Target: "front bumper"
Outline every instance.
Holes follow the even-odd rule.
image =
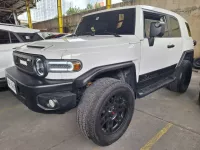
[[[75,107],[77,102],[76,101],[76,94],[72,93],[73,89],[72,83],[73,85],[73,80],[52,80],[40,79],[27,74],[19,70],[14,66],[15,67],[8,68],[6,71],[6,78],[8,78],[12,81],[14,82],[17,94],[15,94],[18,98],[21,101],[32,110],[36,110],[40,109],[49,111],[54,110],[69,110]],[[51,99],[51,104],[48,103]],[[54,103],[53,105],[52,103],[53,101]]]
[[[3,88],[7,86],[7,83],[5,78],[0,78],[0,88]]]

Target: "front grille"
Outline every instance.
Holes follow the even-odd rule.
[[[30,74],[34,74],[34,67],[33,65],[34,61],[34,57],[29,54],[18,52],[13,52],[13,55],[15,64],[19,69],[24,71]],[[22,63],[23,62],[25,63]]]

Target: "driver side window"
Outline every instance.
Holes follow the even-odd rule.
[[[153,13],[149,12],[144,12],[144,36],[145,38],[149,38],[150,36],[150,26],[152,22],[157,22],[162,21],[160,22],[165,22],[165,33],[163,37],[169,37],[169,30],[168,28],[166,16],[162,14]]]

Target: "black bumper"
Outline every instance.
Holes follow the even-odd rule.
[[[0,78],[0,88],[3,88],[7,86],[6,78]]]
[[[17,94],[15,94],[18,98],[21,101],[26,105],[32,110],[34,110],[34,111],[39,109],[44,110],[50,110],[48,111],[55,110],[69,110],[75,107],[76,105],[76,94],[73,93],[73,87],[72,89],[73,80],[52,80],[40,79],[29,75],[19,70],[15,67],[11,67],[6,70],[6,78],[8,78],[15,83]],[[55,102],[55,107],[50,106],[49,104],[49,100]]]

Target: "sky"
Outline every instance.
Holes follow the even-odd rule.
[[[101,2],[103,1],[104,3],[105,4],[106,4],[106,0],[63,0],[61,0],[65,2],[65,5],[70,5],[74,7],[75,7],[75,6],[80,8],[82,9],[86,8],[87,4],[91,3],[92,4],[94,5],[96,3]],[[23,21],[27,20],[27,13],[25,13],[23,14],[18,17],[20,20],[25,20]],[[121,0],[112,0],[112,4],[118,3],[123,1]],[[34,18],[33,20],[34,16],[32,16],[32,20],[35,22],[36,21],[36,22],[40,20],[34,20]],[[67,6],[65,8],[67,9],[71,6]],[[34,8],[34,11],[37,11],[37,8]],[[67,11],[68,10],[63,10],[63,13]],[[49,19],[53,19],[51,18],[47,18],[44,20]],[[56,13],[54,17],[58,15]]]

